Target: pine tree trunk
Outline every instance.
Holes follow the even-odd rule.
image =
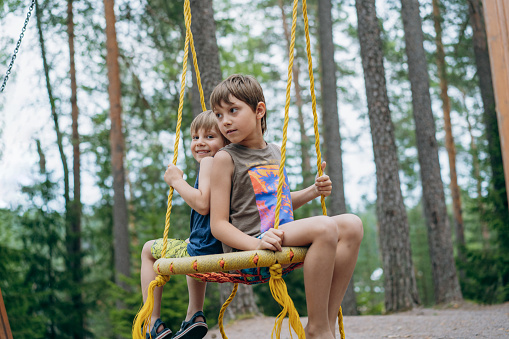
[[[380,243],[383,261],[385,298],[385,307],[387,312],[409,310],[420,303],[417,288],[411,252],[408,220],[400,186],[399,171],[399,165],[393,125],[389,106],[383,61],[383,51],[379,23],[376,12],[375,0],[357,0],[356,4],[358,19],[358,31],[364,75],[375,162],[376,166],[377,188],[377,216],[379,225]]]
[[[423,34],[418,0],[401,0],[403,25],[405,33],[406,53],[408,60],[409,78],[411,83],[413,112],[416,128],[416,135],[421,178],[423,193],[423,203],[428,233],[429,249],[433,275],[435,298],[435,303],[444,303],[462,299],[454,261],[450,227],[447,214],[443,187],[438,156],[438,146],[435,134],[435,124],[431,106],[431,102],[429,90],[429,81],[425,51],[423,47]]]
[[[448,155],[450,174],[450,187],[453,205],[453,212],[455,225],[458,254],[461,261],[465,262],[466,258],[464,252],[465,243],[460,190],[458,184],[456,166],[456,151],[454,139],[452,131],[450,112],[450,99],[448,95],[448,83],[444,49],[442,41],[442,29],[441,24],[442,18],[440,12],[440,5],[439,0],[432,0],[433,12],[433,16],[435,31],[436,32],[435,41],[437,52],[437,56],[436,60],[440,82],[440,96],[442,103],[444,118],[445,142]]]
[[[129,242],[127,208],[125,194],[125,181],[124,162],[125,146],[122,128],[121,86],[119,64],[118,60],[119,54],[115,26],[114,0],[104,0],[106,27],[106,44],[107,50],[106,61],[108,72],[108,78],[109,84],[108,89],[110,108],[110,117],[111,123],[110,140],[114,198],[113,213],[114,263],[115,261],[115,282],[127,290],[127,284],[123,283],[121,277],[123,276],[130,277]]]
[[[212,0],[191,0],[190,3],[192,18],[192,23],[191,27],[196,51],[204,97],[206,107],[210,110],[210,95],[214,88],[222,79],[216,35],[216,26],[212,4]],[[191,50],[190,53],[190,67],[193,68],[193,101],[195,102],[193,106],[193,115],[196,116],[202,111],[198,89],[196,81],[196,76],[192,61]]]
[[[344,190],[341,141],[339,121],[337,90],[336,65],[334,59],[334,47],[332,31],[332,19],[331,14],[332,8],[330,0],[318,0],[318,7],[319,34],[320,48],[321,82],[321,100],[324,138],[325,158],[327,162],[327,172],[333,182],[334,188],[329,198],[329,210],[331,215],[336,215],[346,213],[346,206]],[[354,289],[353,276],[342,301],[343,314],[348,315],[358,315],[357,304]]]
[[[71,291],[73,307],[76,313],[76,318],[73,323],[74,339],[83,338],[83,332],[85,320],[85,312],[82,299],[81,288],[83,276],[81,261],[81,216],[82,212],[81,203],[80,164],[80,141],[78,127],[78,121],[79,111],[77,103],[77,89],[75,60],[74,37],[73,8],[73,0],[68,0],[67,15],[67,28],[69,48],[70,62],[71,95],[72,119],[72,134],[73,156],[73,178],[74,190],[73,200],[71,204],[70,231],[71,231],[68,247],[71,274],[74,287]]]
[[[301,143],[300,141],[301,159],[301,168],[303,180],[302,186],[307,187],[314,183],[314,178],[311,172],[310,156],[309,151],[309,144],[310,146],[309,138],[306,133],[306,130],[304,122],[303,109],[303,104],[299,79],[299,68],[295,61],[292,70],[292,74],[295,90],[295,96],[296,98],[295,103],[297,107],[297,119],[299,126],[300,135]],[[283,28],[286,42],[287,50],[289,50],[291,39],[291,34],[287,22],[284,6],[282,0],[277,1],[282,14]]]
[[[210,108],[210,94],[217,84],[222,80],[221,71],[219,60],[219,52],[216,37],[216,26],[213,14],[212,0],[191,0],[190,2],[192,17],[192,30],[204,94],[206,107]],[[229,306],[225,315],[225,322],[240,317],[248,315],[259,314],[252,286],[241,284],[233,301]],[[225,284],[214,284],[219,285],[221,300],[222,304],[227,299],[231,292],[232,288],[232,284]],[[201,112],[201,106],[196,99],[198,95],[198,91],[193,91],[193,96],[194,106],[199,106],[198,110],[193,106],[193,114],[196,115]],[[193,87],[196,88],[197,84],[193,80]],[[215,288],[215,286],[209,284],[208,288]]]

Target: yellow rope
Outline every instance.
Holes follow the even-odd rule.
[[[303,0],[303,13],[305,29],[306,43],[306,47],[308,62],[308,69],[310,81],[310,89],[312,100],[312,106],[314,126],[315,140],[315,145],[317,157],[317,161],[318,173],[319,176],[323,175],[321,164],[322,160],[321,159],[320,142],[318,126],[318,119],[316,109],[316,97],[314,89],[314,80],[312,63],[311,48],[309,32],[309,23],[307,13],[307,1]],[[338,312],[338,322],[340,334],[342,339],[346,338],[344,330],[342,310],[341,305]],[[323,215],[327,215],[327,213],[324,196],[322,194],[321,199],[321,203],[322,211]]]
[[[282,322],[288,312],[290,325],[297,334],[299,339],[305,338],[305,333],[300,320],[299,315],[291,298],[288,293],[286,285],[282,277],[282,270],[280,264],[275,264],[270,267],[270,272],[271,276],[269,282],[270,289],[274,299],[282,306],[282,310],[276,318],[274,327],[271,335],[271,339],[276,333],[276,339],[280,338]],[[294,57],[295,36],[297,17],[298,0],[294,0],[293,5],[292,18],[291,39],[289,49],[289,57],[288,76],[286,92],[285,114],[283,130],[283,135],[281,151],[281,157],[279,169],[279,176],[277,194],[277,203],[275,213],[274,229],[279,227],[279,212],[281,208],[282,196],[282,189],[285,182],[284,170],[284,166],[286,158],[286,152],[287,132],[289,120],[290,92],[292,80],[292,73]]]
[[[314,80],[312,63],[311,48],[309,32],[309,23],[307,13],[307,1],[303,0],[303,14],[305,30],[306,42],[306,47],[308,62],[308,69],[310,81],[310,89],[312,100],[312,106],[314,126],[315,140],[315,145],[317,157],[317,161],[318,173],[319,176],[323,175],[321,164],[322,160],[321,159],[320,142],[318,126],[318,119],[316,109],[316,97],[314,89]],[[346,338],[345,337],[343,321],[342,310],[341,305],[338,312],[338,322],[340,334],[342,339]],[[327,215],[327,213],[324,196],[321,196],[321,203],[322,211],[323,215]]]
[[[280,339],[280,334],[283,320],[288,312],[289,320],[289,324],[296,333],[299,339],[305,339],[305,334],[304,329],[300,321],[300,318],[292,300],[288,293],[286,285],[282,276],[282,272],[283,270],[280,264],[274,264],[270,269],[271,278],[269,281],[270,289],[273,297],[283,308],[281,312],[276,316],[275,325],[271,334],[272,339],[275,332],[276,336],[276,339]]]
[[[320,142],[318,126],[318,119],[316,109],[316,97],[314,87],[314,81],[312,61],[310,41],[309,32],[309,26],[307,12],[307,4],[306,0],[303,0],[303,13],[305,29],[306,43],[306,47],[308,62],[308,69],[310,81],[310,89],[312,101],[312,108],[314,125],[315,141],[315,145],[317,157],[318,176],[323,175],[321,164],[322,160],[321,159]],[[325,200],[324,196],[322,194],[321,199],[321,204],[323,215],[327,215]]]
[[[193,62],[199,90],[202,109],[205,111],[206,109],[201,81],[191,28],[191,13],[189,0],[186,0],[184,4],[184,12],[186,28],[186,34],[184,50],[183,69],[181,83],[175,141],[174,146],[174,153],[172,163],[176,165],[178,157],[178,150],[180,139],[185,88],[186,84],[187,64],[190,44],[193,58]],[[132,335],[134,339],[144,339],[147,331],[150,327],[150,322],[154,304],[154,296],[153,294],[155,287],[163,286],[170,280],[170,276],[159,275],[149,284],[146,302],[135,317],[132,329]],[[170,224],[170,218],[172,207],[172,201],[174,188],[170,187],[168,198],[168,202],[165,221],[165,226],[163,238],[163,247],[160,256],[164,258],[167,248],[167,242]]]
[[[222,336],[223,339],[228,339],[224,330],[224,327],[223,320],[226,309],[229,305],[235,296],[237,292],[238,288],[238,283],[235,283],[232,291],[229,297],[225,302],[222,307],[219,314],[218,320],[220,332]]]
[[[343,323],[342,307],[340,306],[338,314],[338,321],[340,336],[341,339],[345,339],[345,333]]]
[[[157,287],[164,286],[164,284],[170,280],[170,276],[166,276],[158,275],[148,286],[147,300],[143,306],[135,317],[133,323],[132,331],[132,335],[133,339],[145,339],[145,333],[149,332],[151,320],[151,316],[153,311],[154,303],[154,289]],[[153,302],[148,302],[151,300]]]

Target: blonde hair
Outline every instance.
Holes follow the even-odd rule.
[[[202,112],[195,117],[192,122],[190,128],[191,133],[197,132],[201,129],[208,131],[213,130],[217,131],[221,136],[225,145],[229,145],[230,141],[224,137],[220,131],[217,122],[217,118],[212,110],[209,110]]]
[[[265,105],[265,100],[262,88],[258,82],[253,76],[247,75],[234,74],[230,76],[217,85],[212,92],[210,98],[210,105],[213,110],[223,102],[230,104],[232,103],[229,99],[230,95],[245,103],[252,108],[253,111],[256,111],[259,102],[263,102]],[[266,131],[267,127],[266,120],[267,111],[261,120],[262,135]]]

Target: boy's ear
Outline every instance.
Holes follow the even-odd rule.
[[[256,111],[257,119],[261,119],[266,113],[266,108],[265,103],[261,102],[259,102],[256,107]]]

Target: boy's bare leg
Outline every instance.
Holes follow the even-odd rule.
[[[329,295],[333,274],[338,235],[338,229],[333,219],[325,216],[319,216],[296,221],[282,225],[280,229],[284,231],[283,242],[283,246],[305,246],[310,245],[306,257],[306,262],[304,266],[305,291],[306,295],[308,314],[308,323],[305,329],[306,334],[306,338],[333,338],[333,334],[330,330],[330,325],[328,313]]]
[[[143,302],[145,303],[147,299],[148,289],[149,283],[156,278],[156,274],[153,268],[153,264],[157,261],[153,258],[151,251],[151,247],[155,240],[152,240],[145,243],[142,250],[141,257],[141,271],[140,273]],[[154,306],[151,318],[151,324],[153,325],[158,318],[160,318],[161,302],[162,297],[163,287],[156,287],[154,290]],[[157,331],[158,331],[163,329],[162,324]]]
[[[205,296],[206,286],[206,282],[200,281],[188,276],[186,276],[189,294],[189,303],[186,317],[185,321],[189,321],[194,314],[199,311],[203,311],[203,307]],[[195,321],[206,321],[201,317],[197,317]]]
[[[336,321],[338,312],[345,293],[353,273],[356,264],[361,241],[363,236],[363,230],[362,221],[356,216],[352,214],[345,214],[331,217],[335,222],[338,228],[338,241],[334,265],[334,270],[331,287],[328,307],[330,327],[333,334],[335,334]]]

